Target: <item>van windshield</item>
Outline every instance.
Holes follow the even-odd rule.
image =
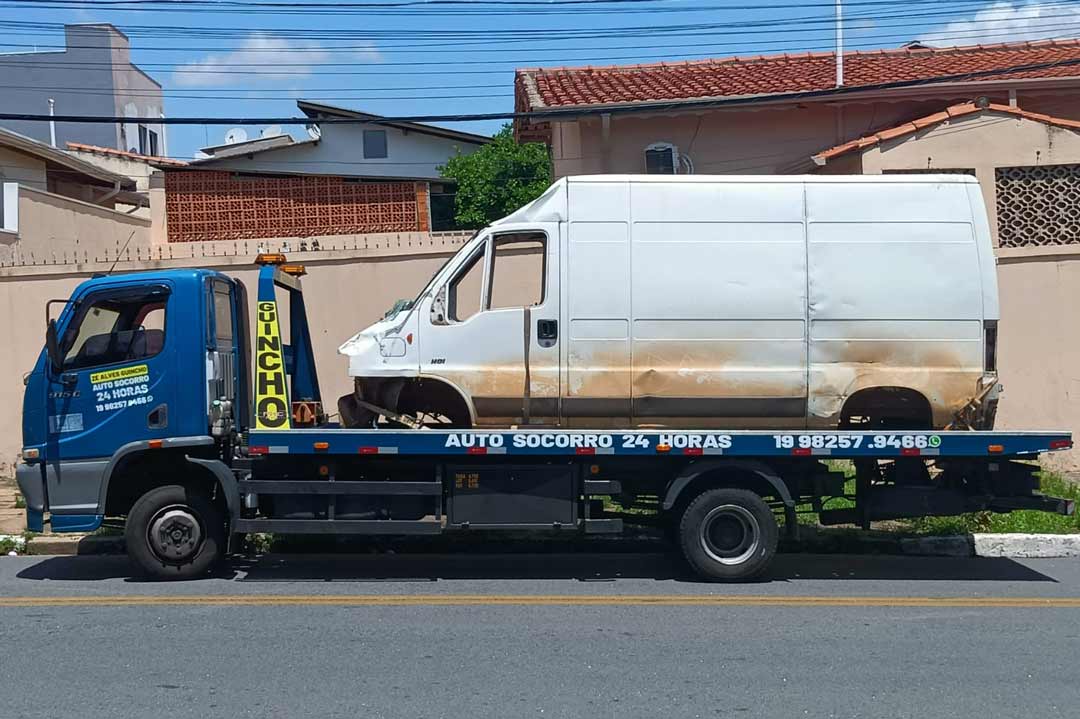
[[[467,251],[471,251],[473,243],[482,231],[482,230],[475,232],[459,249],[459,250],[446,260],[431,277],[426,284],[409,305],[410,308],[420,301],[421,298],[431,290],[435,280],[447,266],[454,262],[464,255]]]

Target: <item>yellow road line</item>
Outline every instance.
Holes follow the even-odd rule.
[[[0,607],[84,607],[149,606],[329,606],[352,607],[473,606],[726,606],[880,607],[997,608],[1080,608],[1080,598],[998,597],[803,596],[701,595],[433,595],[246,595],[25,597],[0,597]]]

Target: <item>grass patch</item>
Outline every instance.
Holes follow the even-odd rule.
[[[22,494],[17,492],[15,495],[15,502],[14,507],[17,509],[26,509],[26,503],[25,499]]]
[[[953,516],[914,518],[888,521],[889,528],[902,534],[944,536],[977,533],[1040,533],[1055,534],[1080,533],[1080,513],[1068,516],[1033,510],[1016,510],[1005,514],[986,511]],[[1049,496],[1075,500],[1080,504],[1080,485],[1068,481],[1056,474],[1044,471],[1039,473],[1042,493]],[[849,461],[829,461],[831,471],[843,471],[848,478],[844,487],[844,494],[853,495],[855,491],[854,468]],[[820,519],[810,504],[797,505],[799,524],[818,525]],[[854,502],[844,497],[838,497],[825,502],[824,509],[853,508]]]
[[[0,538],[0,556],[6,556],[9,552],[21,550],[22,546],[15,538],[9,537]]]

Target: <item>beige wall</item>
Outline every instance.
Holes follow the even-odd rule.
[[[42,190],[47,190],[46,163],[39,158],[1,146],[0,147],[0,182],[16,182],[22,185],[32,187]]]
[[[999,328],[999,371],[1005,390],[999,408],[998,429],[1069,429],[1080,439],[1080,337],[1074,320],[1076,307],[1080,307],[1080,248],[1053,248],[1054,254],[1038,256],[1016,249],[999,250],[999,289],[1001,300],[1001,318]],[[1050,455],[1049,464],[1059,469],[1071,471],[1080,470],[1080,451]]]
[[[18,240],[11,244],[0,245],[0,265],[66,264],[91,261],[108,253],[114,257],[127,243],[129,247],[149,247],[150,223],[148,219],[133,217],[106,208],[28,187],[22,186],[19,190],[19,217]]]

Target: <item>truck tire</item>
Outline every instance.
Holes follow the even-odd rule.
[[[223,513],[204,493],[194,488],[177,485],[167,485],[150,490],[136,501],[127,518],[125,533],[128,554],[142,572],[154,578],[167,579],[188,579],[204,575],[221,557],[225,548],[226,530]]]
[[[749,490],[724,488],[705,491],[690,502],[683,514],[679,527],[679,539],[684,556],[696,573],[707,579],[723,581],[738,581],[750,579],[760,574],[767,568],[776,552],[779,530],[773,512],[759,495]]]

